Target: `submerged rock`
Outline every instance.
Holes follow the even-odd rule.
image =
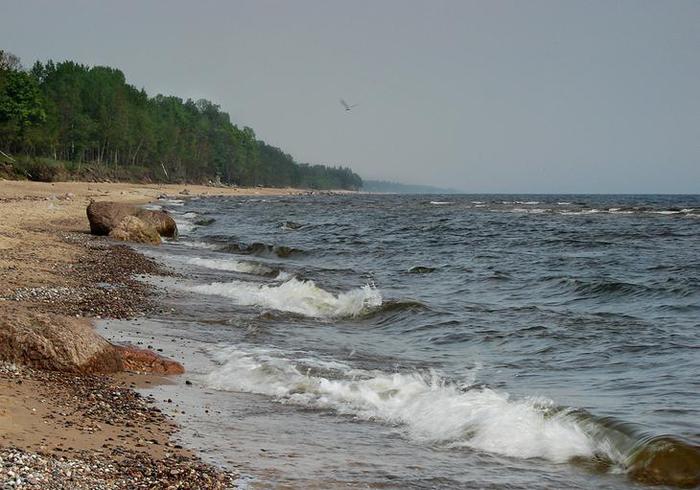
[[[125,216],[120,222],[109,234],[111,238],[124,241],[130,241],[155,245],[159,245],[161,241],[160,235],[155,227],[135,216]]]
[[[214,218],[202,218],[195,221],[194,224],[200,226],[208,226],[212,224],[216,221]]]
[[[643,444],[638,450],[634,451],[628,461],[628,473],[633,480],[652,485],[670,485],[685,488],[693,488],[700,485],[700,447],[692,445],[668,436],[661,436],[653,439]]]
[[[282,228],[290,229],[291,230],[295,230],[300,229],[303,225],[299,223],[292,221],[286,221],[282,226]]]
[[[415,267],[411,267],[408,271],[410,273],[422,274],[423,273],[430,273],[436,270],[436,269],[432,267],[422,266],[413,266]]]

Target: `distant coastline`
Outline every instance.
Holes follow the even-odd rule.
[[[463,194],[464,192],[459,190],[426,185],[405,184],[391,181],[373,180],[368,180],[364,179],[362,184],[361,191],[371,193],[411,194]]]

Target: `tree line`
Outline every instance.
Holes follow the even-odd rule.
[[[291,155],[258,139],[252,129],[232,124],[229,115],[212,102],[202,99],[195,101],[160,94],[153,97],[129,84],[120,70],[102,66],[88,66],[71,61],[36,63],[27,71],[16,56],[0,50],[0,148],[6,162],[17,162],[16,157],[60,164],[74,176],[84,175],[88,170],[154,181],[187,182],[204,182],[213,181],[246,186],[288,186],[319,189],[360,189],[363,180],[349,168],[297,163]]]

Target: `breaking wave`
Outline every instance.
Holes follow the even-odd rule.
[[[214,283],[189,287],[188,290],[201,294],[222,296],[232,300],[237,304],[245,306],[255,306],[293,313],[314,318],[327,318],[356,317],[364,315],[380,307],[383,301],[380,292],[375,288],[369,285],[349,291],[334,294],[319,287],[312,281],[308,281],[292,278],[281,284],[275,285],[257,284],[238,281]]]
[[[607,471],[624,472],[632,479],[644,483],[691,487],[700,483],[700,448],[682,439],[669,436],[646,436],[633,426],[610,418],[597,418],[583,410],[563,408],[544,398],[513,399],[509,394],[475,384],[476,371],[472,371],[461,385],[448,381],[434,373],[392,373],[354,369],[344,363],[303,358],[291,361],[278,351],[265,348],[250,352],[228,346],[214,353],[215,369],[205,377],[205,383],[213,389],[269,395],[280,402],[318,409],[331,410],[360,419],[399,426],[406,437],[421,443],[434,444],[449,448],[467,448],[522,459],[540,458],[556,463],[577,463]]]
[[[218,353],[215,360],[221,365],[207,376],[207,384],[214,389],[256,393],[272,396],[282,402],[323,409],[330,409],[362,419],[401,425],[409,438],[423,442],[440,444],[452,447],[466,447],[518,458],[542,458],[557,462],[565,462],[577,457],[590,458],[607,450],[591,439],[577,422],[563,413],[551,413],[552,402],[544,399],[512,400],[508,394],[485,388],[467,389],[445,381],[434,373],[427,375],[416,373],[405,374],[345,369],[337,372],[338,378],[329,377],[327,370],[314,372],[314,368],[264,353],[256,355],[229,347]]]
[[[278,272],[274,269],[255,262],[242,261],[219,259],[214,259],[198,258],[190,258],[185,261],[187,264],[210,269],[234,272],[262,275],[270,275]]]

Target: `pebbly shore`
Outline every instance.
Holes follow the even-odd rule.
[[[106,366],[90,361],[84,369],[74,363],[55,364],[38,363],[31,348],[17,356],[20,362],[0,361],[0,488],[73,489],[172,489],[219,489],[236,487],[237,474],[206,464],[195,454],[176,442],[177,426],[155,406],[154,399],[140,395],[137,386],[169,382],[163,375],[136,373],[128,361],[113,374],[98,374]],[[84,206],[94,197],[144,204],[168,189],[162,187],[74,183],[44,184],[0,181],[0,264],[0,334],[5,334],[4,342],[18,342],[11,332],[22,332],[23,341],[50,327],[59,330],[51,340],[67,340],[67,347],[52,350],[50,355],[71,357],[73,322],[86,329],[93,318],[137,318],[149,313],[159,314],[158,298],[153,288],[138,280],[138,275],[172,275],[132,248],[102,237],[90,236]],[[0,354],[6,355],[14,346],[0,345]],[[251,193],[274,191],[254,189]],[[100,342],[107,342],[92,332]]]

